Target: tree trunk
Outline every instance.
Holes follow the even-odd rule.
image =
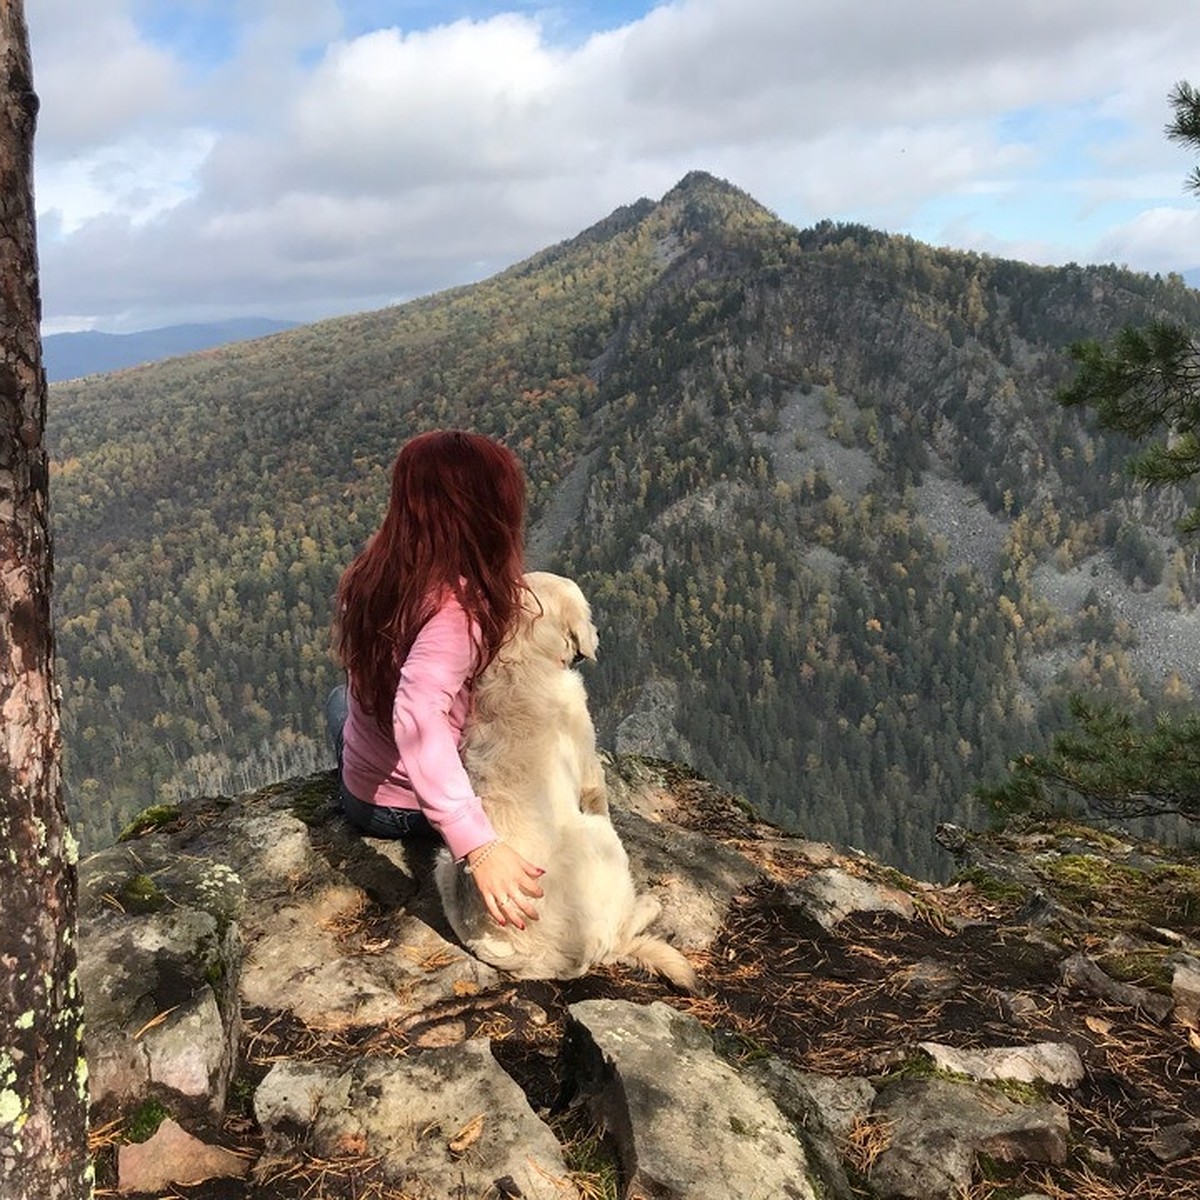
[[[47,393],[40,346],[40,314],[32,182],[32,151],[36,109],[22,0],[0,1],[0,389],[0,905],[0,1200],[77,1200],[91,1195],[91,1172],[87,1151],[87,1071],[82,1055],[82,1008],[76,971],[76,853],[62,802],[58,697],[53,679],[53,639],[50,615],[52,561],[47,512],[47,457],[43,442]]]

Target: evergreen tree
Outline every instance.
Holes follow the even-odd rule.
[[[1070,706],[1074,728],[1055,737],[1050,754],[1023,756],[1011,765],[1009,777],[998,786],[978,789],[977,794],[1000,812],[1051,812],[1072,799],[1093,813],[1122,819],[1176,815],[1200,823],[1200,717],[1158,717],[1139,728],[1131,715],[1110,705],[1093,705],[1076,696]],[[1192,330],[1157,321],[1144,329],[1126,328],[1109,345],[1087,340],[1070,347],[1080,370],[1058,396],[1064,405],[1093,408],[1101,425],[1147,445],[1130,463],[1131,474],[1150,486],[1187,482],[1200,474],[1200,347]],[[1169,94],[1174,116],[1166,128],[1167,136],[1200,152],[1200,91],[1182,81]],[[1161,575],[1161,564],[1142,562],[1142,548],[1117,542],[1126,569],[1154,584]],[[1184,533],[1200,530],[1200,503],[1179,522]],[[1200,195],[1199,166],[1188,176],[1187,189]]]
[[[1001,812],[1042,814],[1057,811],[1078,796],[1094,814],[1123,819],[1176,816],[1200,822],[1200,718],[1193,714],[1177,721],[1160,714],[1148,728],[1138,728],[1130,714],[1110,705],[1093,705],[1076,696],[1069,703],[1076,727],[1055,737],[1050,754],[1023,756],[1014,763],[1008,779],[1000,786],[978,789],[980,797]]]
[[[1200,349],[1193,331],[1164,322],[1155,322],[1143,329],[1126,328],[1108,345],[1093,341],[1076,342],[1069,351],[1080,367],[1074,380],[1060,392],[1060,400],[1067,405],[1093,408],[1102,427],[1121,432],[1138,442],[1155,439],[1129,463],[1133,476],[1149,484],[1180,483],[1200,474]],[[1169,95],[1174,115],[1166,130],[1168,137],[1200,151],[1200,92],[1185,82],[1179,82]],[[1196,505],[1184,519],[1180,528],[1190,532],[1200,528],[1200,505]],[[1189,176],[1186,187],[1200,196],[1200,166]]]

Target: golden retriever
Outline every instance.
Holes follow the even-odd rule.
[[[463,741],[463,759],[497,834],[531,862],[545,868],[538,918],[522,929],[492,922],[474,883],[444,850],[435,866],[435,879],[449,923],[465,946],[485,962],[521,978],[575,978],[599,964],[623,961],[660,973],[681,988],[696,991],[696,973],[685,957],[662,939],[645,932],[661,911],[657,899],[636,895],[625,850],[608,817],[604,781],[582,679],[572,666],[579,656],[594,659],[599,639],[584,595],[573,581],[544,571],[526,574],[526,598],[515,632],[476,682],[472,712]]]

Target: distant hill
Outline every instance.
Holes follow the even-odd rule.
[[[89,331],[52,334],[43,338],[43,355],[48,380],[53,383],[108,372],[241,341],[257,338],[295,327],[296,323],[260,318],[247,318],[208,323],[176,325],[127,334],[112,334]]]
[[[656,202],[642,200],[477,286],[54,389],[49,431],[68,800],[85,842],[106,841],[133,809],[162,798],[236,791],[325,764],[321,701],[338,674],[329,652],[330,601],[339,573],[380,520],[395,448],[417,430],[458,424],[502,437],[521,455],[531,482],[530,564],[578,576],[591,598],[601,632],[601,659],[586,677],[603,745],[683,761],[743,795],[769,818],[923,874],[935,870],[937,821],[972,822],[969,793],[1060,725],[1069,691],[1100,689],[1142,708],[1187,703],[1200,685],[1197,559],[1172,531],[1184,497],[1139,491],[1122,471],[1129,447],[1053,400],[1070,372],[1067,344],[1163,314],[1200,328],[1200,298],[1177,277],[1153,278],[1114,267],[1048,268],[940,249],[852,224],[791,228],[736,188],[696,172]]]

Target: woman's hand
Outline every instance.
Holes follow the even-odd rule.
[[[538,913],[533,901],[545,895],[538,881],[544,870],[530,863],[506,843],[499,842],[478,848],[467,855],[467,861],[471,868],[471,874],[490,916],[500,925],[512,924],[519,929],[525,929],[524,919],[538,920]]]

